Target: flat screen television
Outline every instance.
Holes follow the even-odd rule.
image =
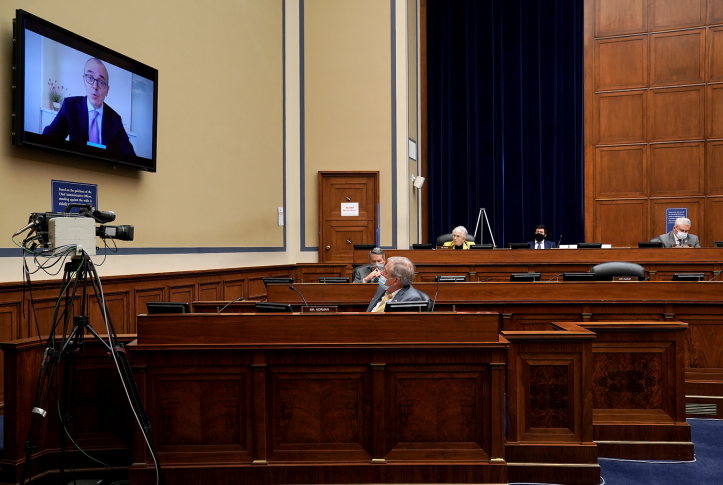
[[[104,163],[152,172],[156,171],[158,71],[153,68],[40,18],[18,9],[14,23],[13,142],[17,146],[41,148],[90,158]]]

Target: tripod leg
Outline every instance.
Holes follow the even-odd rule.
[[[61,483],[66,483],[65,478],[65,465],[68,449],[66,429],[72,418],[73,405],[75,400],[76,382],[74,378],[76,372],[78,353],[82,347],[82,339],[83,329],[75,326],[70,334],[75,334],[76,338],[74,342],[66,347],[70,353],[64,363],[63,385],[61,393],[62,398],[60,407],[59,426],[58,432],[60,453],[59,464],[59,474]]]

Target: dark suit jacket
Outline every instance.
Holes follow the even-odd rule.
[[[557,247],[556,243],[547,240],[543,240],[543,245],[544,249],[548,249],[555,248]],[[533,240],[528,242],[530,245],[531,249],[535,249],[537,242]]]
[[[411,285],[406,287],[401,288],[391,301],[395,302],[398,301],[422,301],[423,299],[419,293]],[[386,288],[382,286],[379,286],[366,311],[370,312],[382,298],[386,292]]]
[[[658,239],[663,243],[664,247],[669,248],[674,247],[676,241],[675,240],[674,231],[670,231],[669,233],[658,236]],[[691,247],[700,247],[699,240],[697,236],[688,233],[688,236],[683,242]]]
[[[65,98],[60,110],[51,124],[43,130],[43,135],[53,137],[63,141],[68,135],[71,142],[86,143],[88,139],[89,119],[86,96],[77,96]],[[126,154],[132,156],[136,155],[123,126],[121,117],[105,103],[103,109],[103,117],[101,131],[101,139],[107,150]]]
[[[352,283],[364,283],[364,278],[370,274],[373,270],[373,265],[361,265],[363,266],[356,267],[353,271],[353,276]]]

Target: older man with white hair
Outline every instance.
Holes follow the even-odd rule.
[[[666,248],[679,247],[690,247],[701,248],[698,237],[689,233],[691,222],[688,218],[678,218],[675,222],[673,230],[666,234],[660,235],[658,238]]]
[[[415,290],[411,284],[414,278],[415,269],[413,264],[407,257],[389,257],[387,261],[385,268],[381,275],[385,278],[385,286],[380,286],[377,290],[366,311],[369,312],[383,312],[387,302],[406,301],[423,301],[422,296]]]

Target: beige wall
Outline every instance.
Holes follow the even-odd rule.
[[[23,1],[23,9],[159,69],[158,173],[152,174],[112,168],[73,157],[13,147],[8,136],[0,138],[0,201],[6,209],[0,212],[0,228],[7,236],[26,223],[30,212],[50,210],[50,179],[98,184],[100,208],[117,211],[118,223],[136,226],[136,241],[118,243],[127,248],[235,247],[242,252],[110,256],[100,270],[101,276],[317,261],[316,252],[301,251],[301,96],[299,42],[299,0],[286,0],[284,20],[281,0],[217,0],[211,8],[190,1],[170,10],[168,2],[128,0],[121,11],[114,5],[79,0]],[[399,247],[407,247],[409,222],[408,168],[406,164],[407,112],[406,46],[407,22],[405,1],[375,0],[305,0],[306,144],[306,246],[317,245],[317,205],[316,174],[318,170],[379,170],[381,174],[382,245],[392,245],[391,3],[396,6],[397,80],[397,199]],[[0,53],[0,63],[10,67],[11,22],[18,4],[0,3],[0,31],[8,43]],[[0,282],[21,280],[20,257],[0,257]],[[283,228],[276,225],[276,208],[284,203],[284,128],[286,132],[286,250],[284,246]],[[10,89],[1,89],[0,112],[11,113]],[[90,21],[98,15],[113,16],[114,21],[96,26]],[[10,86],[10,70],[0,70],[0,86]],[[10,133],[9,117],[0,117],[0,130]],[[0,243],[0,249],[13,247],[9,238]],[[281,47],[286,40],[285,66]],[[284,92],[286,96],[286,122],[284,126]]]
[[[390,0],[305,0],[304,9],[305,178],[306,200],[305,243],[307,247],[318,246],[318,171],[364,170],[380,171],[380,211],[381,245],[388,246],[392,244],[392,204],[391,71]]]

